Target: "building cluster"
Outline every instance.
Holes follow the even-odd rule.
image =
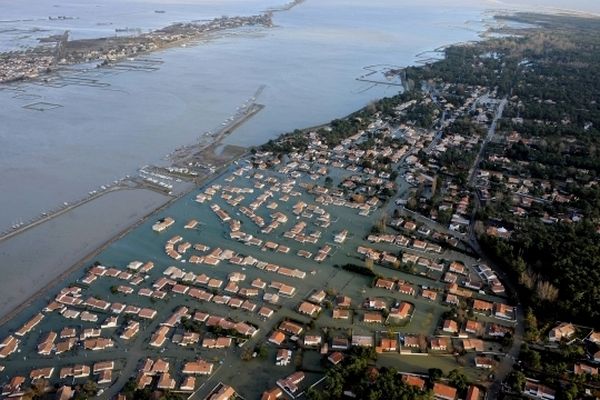
[[[36,50],[31,50],[23,52],[11,52],[0,55],[0,84],[28,79],[33,79],[37,78],[53,68],[55,63],[55,57],[47,49],[41,48]]]
[[[68,65],[95,61],[114,62],[145,53],[157,50],[174,43],[190,41],[198,38],[208,33],[216,31],[258,25],[268,27],[272,25],[271,15],[267,13],[260,15],[216,18],[210,21],[202,23],[176,23],[165,28],[134,36],[121,36],[93,39],[67,41],[66,35],[56,40],[56,49],[51,48],[46,44],[23,51],[14,51],[0,55],[0,84],[27,79],[35,79],[53,70],[57,64]]]
[[[206,395],[205,379],[221,379],[219,360],[241,370],[246,362],[263,362],[273,374],[262,399],[295,398],[321,378],[302,366],[293,373],[290,368],[306,351],[318,352],[322,361],[332,366],[343,363],[351,347],[369,347],[380,353],[399,354],[423,353],[435,359],[461,350],[479,368],[488,369],[496,363],[482,353],[514,329],[515,310],[481,289],[503,296],[503,288],[489,267],[446,257],[448,247],[457,247],[454,236],[396,216],[381,232],[367,231],[395,197],[398,184],[397,168],[414,155],[411,141],[430,136],[423,148],[436,137],[408,125],[398,130],[377,119],[366,129],[333,145],[314,131],[305,149],[282,155],[260,150],[230,168],[229,173],[200,189],[187,204],[189,214],[175,212],[143,226],[150,246],[158,244],[156,257],[146,254],[121,265],[95,263],[75,282],[64,287],[41,311],[0,341],[0,357],[10,365],[17,351],[24,349],[25,337],[37,331],[36,356],[42,363],[32,373],[67,387],[68,379],[86,373],[110,391],[117,370],[136,370],[135,383],[138,389],[191,392],[201,388],[206,398],[225,399],[237,395],[226,379]],[[422,322],[429,327],[421,334],[405,334],[403,328],[422,316],[426,306],[446,315],[439,321]],[[92,351],[113,364],[112,372],[94,373],[94,366],[82,362]],[[351,277],[353,264],[361,257],[379,271],[366,277]],[[62,372],[43,369],[57,354],[75,361]],[[145,356],[138,360],[124,356],[128,348],[142,346]],[[440,382],[434,389],[451,397],[453,388]],[[25,388],[34,381],[27,377],[14,388]],[[236,360],[234,346],[241,347],[242,358]],[[406,379],[418,384],[418,376],[408,374]],[[462,312],[456,318],[447,313],[455,310]],[[172,354],[190,354],[194,355],[175,358]],[[360,225],[360,236],[351,227]],[[385,277],[381,268],[395,278]],[[266,346],[267,362],[262,358]]]

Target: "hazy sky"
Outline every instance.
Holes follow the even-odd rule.
[[[600,0],[400,0],[404,3],[414,5],[429,5],[434,6],[438,5],[464,7],[471,7],[495,9],[522,10],[548,12],[554,12],[562,10],[567,11],[573,11],[587,13],[592,13],[600,15]],[[380,4],[385,7],[390,0],[369,0],[369,4],[373,3]]]
[[[537,8],[549,8],[581,11],[586,12],[600,13],[600,0],[487,0],[491,3],[495,3],[500,6],[505,5],[510,8],[522,6]]]

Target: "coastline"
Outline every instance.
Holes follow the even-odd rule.
[[[212,174],[203,177],[197,180],[192,188],[183,192],[147,213],[140,219],[130,224],[107,238],[98,246],[72,262],[69,267],[41,288],[25,297],[19,304],[3,315],[0,310],[0,327],[4,326],[28,306],[48,293],[67,277],[75,273],[93,260],[93,258],[115,242],[125,236],[141,224],[194,190],[218,178],[228,168],[230,164],[245,157],[249,153],[245,152],[226,161]],[[213,152],[229,134],[245,121],[238,124],[232,128],[228,126],[221,130],[225,131],[217,135],[214,141],[207,144],[194,143],[182,147],[188,149],[200,146],[200,150],[182,158],[188,159],[194,156],[207,157],[201,153],[211,153],[214,158],[220,158]],[[344,119],[349,118],[368,107],[370,101],[361,107],[343,116],[334,117],[319,124],[298,129],[304,134],[328,126],[333,119]],[[419,68],[417,54],[412,65],[406,65],[402,69],[412,66]],[[465,45],[464,41],[453,44],[446,44],[442,46],[444,48],[457,45]],[[277,139],[287,133],[282,133],[272,139]],[[12,238],[18,237],[27,232],[21,232]],[[435,49],[430,51],[439,51],[439,46]],[[93,201],[88,204],[93,206]],[[45,222],[39,225],[45,226]]]
[[[260,26],[267,28],[272,26],[272,13],[268,12],[258,15],[215,18],[203,24],[190,22],[184,23],[175,23],[157,30],[135,36],[109,37],[102,37],[90,39],[84,39],[68,40],[68,30],[61,35],[55,35],[42,39],[40,43],[56,43],[55,49],[40,45],[30,49],[7,53],[0,53],[0,85],[26,81],[47,80],[47,76],[59,70],[61,66],[71,66],[86,63],[98,63],[96,67],[107,66],[134,57],[146,55],[166,49],[202,40],[215,33],[247,27]]]
[[[540,31],[555,39],[554,32],[526,24],[520,28],[506,25],[506,32],[521,32],[523,39],[487,36],[494,28],[483,28],[477,41],[449,45],[427,67],[414,60],[384,75],[405,89],[390,87],[384,95],[331,114],[346,115],[320,124],[321,117],[293,123],[306,128],[284,129],[245,147],[222,143],[246,118],[224,127],[170,153],[169,167],[144,166],[134,184],[73,208],[90,224],[71,222],[69,209],[58,215],[70,240],[55,246],[54,218],[44,224],[40,242],[30,238],[38,226],[13,235],[24,251],[10,253],[23,267],[3,261],[4,269],[26,277],[31,296],[4,316],[0,303],[0,332],[16,344],[0,366],[5,381],[30,376],[31,383],[12,391],[38,392],[37,375],[48,369],[47,395],[62,385],[72,387],[78,396],[108,399],[121,395],[130,398],[142,393],[194,399],[211,397],[220,385],[230,387],[237,397],[258,398],[263,389],[282,387],[283,373],[303,374],[297,398],[331,387],[329,343],[371,347],[380,355],[362,356],[361,384],[343,369],[351,364],[344,360],[338,384],[365,399],[380,380],[368,376],[382,372],[427,378],[435,367],[437,376],[417,393],[431,397],[439,384],[454,390],[457,398],[478,391],[480,397],[495,398],[526,391],[528,382],[540,382],[560,395],[568,385],[545,380],[552,368],[532,367],[527,361],[527,344],[541,355],[543,334],[530,337],[530,319],[549,329],[572,315],[578,334],[599,330],[584,324],[595,302],[583,302],[584,309],[555,296],[556,309],[538,308],[535,287],[515,286],[523,271],[510,255],[521,251],[529,272],[546,263],[554,268],[541,271],[557,282],[565,273],[552,254],[540,265],[538,255],[520,247],[526,237],[555,237],[536,252],[541,254],[570,234],[544,226],[569,222],[586,227],[568,239],[574,242],[599,232],[590,211],[570,207],[565,177],[541,181],[533,170],[519,171],[518,178],[560,189],[561,201],[537,193],[523,194],[512,182],[505,166],[482,164],[482,153],[502,158],[506,149],[489,143],[511,137],[510,129],[496,129],[507,104],[537,105],[536,92],[512,94],[528,80],[516,78],[524,62],[553,64],[564,56],[525,58],[523,50],[534,43]],[[85,363],[95,370],[95,364],[112,360],[109,379],[99,379],[93,391],[62,373]],[[142,201],[163,194],[151,178],[165,173],[176,188],[156,207],[122,199],[117,193],[135,193]],[[54,271],[68,268],[48,282],[39,248],[55,257],[74,254],[78,244],[87,246],[75,263],[53,263]],[[71,328],[83,331],[67,351],[42,349],[47,337]],[[524,206],[526,219],[503,206],[506,194],[545,205],[543,218],[537,207]],[[186,381],[194,361],[210,363],[210,371],[187,389],[176,390],[177,382]],[[85,238],[117,221],[124,225],[95,246]],[[558,68],[547,91],[558,93],[570,70]],[[584,246],[566,246],[577,255],[569,265],[587,265],[576,258],[595,247],[593,238]],[[18,289],[9,271],[0,285],[5,298]],[[168,365],[159,377],[141,366],[160,361]],[[594,97],[592,91],[568,108],[574,115]],[[209,340],[227,334],[230,345],[216,351]],[[578,40],[586,44],[585,35],[551,43],[550,49],[569,42],[579,49]],[[335,316],[342,299],[349,307],[344,322]],[[237,286],[241,280],[263,288],[264,296],[260,305],[260,291]],[[267,289],[282,293],[277,305],[267,301]],[[586,358],[566,361],[589,363],[584,340],[576,347]],[[278,363],[283,348],[288,352],[288,370]],[[430,193],[446,203],[422,202]],[[528,378],[516,387],[515,370]],[[319,346],[310,346],[307,336],[319,336]],[[495,52],[514,44],[514,49],[500,57]],[[549,80],[542,74],[534,87],[543,87]],[[394,322],[403,302],[409,311]],[[508,157],[508,167],[521,165],[518,158]],[[495,187],[485,175],[502,176]],[[284,332],[283,340],[271,341],[277,331]],[[186,334],[194,336],[192,346],[182,340]],[[583,284],[577,292],[594,294]],[[373,298],[383,303],[375,313]],[[98,336],[85,338],[100,325]],[[305,233],[316,238],[307,244]],[[464,82],[464,93],[455,89]],[[386,338],[397,343],[387,347]],[[461,383],[453,378],[459,370]],[[235,325],[246,329],[226,330]],[[173,382],[170,389],[162,381]]]
[[[49,293],[68,277],[76,273],[92,262],[95,257],[111,245],[119,240],[148,220],[184,197],[193,191],[219,177],[228,169],[231,164],[247,156],[247,151],[242,154],[232,158],[226,162],[214,173],[207,176],[197,181],[188,189],[152,208],[145,213],[140,218],[138,217],[116,233],[112,233],[109,237],[104,236],[104,240],[97,246],[72,262],[66,269],[62,269],[60,273],[45,284],[40,288],[24,295],[20,301],[13,301],[18,304],[11,306],[10,311],[5,311],[0,308],[0,329],[8,323],[16,316],[25,310],[33,303]],[[158,194],[148,189],[122,189],[125,190],[134,190],[143,191]],[[88,205],[97,208],[97,203],[90,202]],[[114,202],[108,206],[111,207],[118,203]],[[40,224],[40,227],[44,227],[47,222]],[[20,233],[16,237],[22,237],[24,233]],[[7,244],[12,239],[7,239]],[[0,254],[2,254],[2,250],[0,246]]]
[[[150,210],[140,218],[133,221],[124,228],[108,236],[97,246],[92,250],[74,260],[66,269],[62,269],[60,273],[49,281],[42,287],[23,296],[24,297],[7,311],[0,309],[0,330],[28,307],[48,294],[67,278],[81,270],[87,265],[93,262],[94,258],[105,250],[111,245],[121,239],[157,214],[166,209],[193,191],[219,178],[229,168],[231,164],[246,157],[249,153],[245,151],[244,153],[231,157],[213,173],[196,180],[191,187]],[[86,202],[36,225],[25,229],[0,241],[0,254],[2,254],[2,242],[8,243],[25,235],[31,229],[43,228],[56,218],[66,217],[69,213],[77,210],[83,206],[98,207],[95,201],[113,193],[130,190],[145,191],[154,194],[159,194],[154,191],[144,188],[124,188],[119,190],[103,193],[92,200]],[[328,126],[330,121],[299,129],[303,134]],[[205,151],[209,151],[214,154],[212,150],[220,145],[223,138],[220,134],[219,139],[214,141],[203,148],[197,155]],[[343,119],[351,117],[369,105],[365,106],[337,119]],[[227,129],[228,135],[233,129]],[[191,147],[198,145],[192,143]],[[286,134],[282,133],[278,138]]]
[[[0,326],[6,325],[12,318],[29,305],[49,292],[60,282],[72,274],[76,272],[114,242],[120,239],[157,213],[179,200],[191,191],[219,177],[228,167],[233,162],[246,156],[247,152],[243,154],[234,156],[227,161],[214,173],[197,180],[194,187],[178,195],[164,204],[155,208],[144,215],[142,219],[131,224],[106,239],[98,246],[93,250],[88,252],[82,257],[78,258],[71,263],[69,267],[42,288],[29,295],[15,307],[4,315],[0,317]],[[237,126],[227,131],[225,135],[218,135],[217,139],[208,144],[204,143],[199,152],[197,152],[193,155],[202,157],[204,152],[212,154],[213,159],[220,158],[212,152],[221,144],[222,139],[230,134]],[[344,116],[334,117],[319,124],[299,129],[303,134],[329,125],[332,119],[342,119],[351,117],[367,107],[372,100],[367,102],[361,107],[352,111]],[[452,44],[445,44],[441,46],[437,46],[434,50],[424,50],[438,52],[442,49],[452,46],[458,46],[468,44],[464,42],[459,42]],[[418,52],[413,58],[413,62],[403,67],[402,69],[409,67],[419,67]],[[183,147],[190,148],[198,147],[199,143],[193,143]],[[487,32],[490,28],[487,27],[479,33]],[[281,133],[272,139],[274,139],[286,134]],[[480,42],[487,39],[480,36]]]
[[[68,41],[68,29],[61,35],[53,35],[39,39],[40,45],[22,50],[0,53],[0,85],[34,81],[46,81],[66,67],[89,63],[97,63],[97,68],[113,65],[133,57],[141,57],[175,47],[184,47],[214,38],[217,34],[238,29],[257,27],[270,28],[274,26],[272,19],[274,13],[285,12],[303,3],[306,0],[292,0],[287,3],[264,10],[261,14],[215,18],[203,23],[197,21],[177,22],[149,32],[131,36],[100,37]],[[55,49],[49,49],[44,43],[56,43]],[[24,71],[15,74],[14,69]],[[30,64],[38,62],[34,68]],[[25,66],[18,64],[22,60]]]
[[[134,210],[127,210],[121,214],[130,214],[125,217],[126,224],[115,223],[110,227],[106,227],[102,233],[97,231],[92,235],[79,237],[80,243],[74,243],[70,251],[61,251],[59,255],[46,254],[37,258],[39,260],[33,271],[27,271],[31,278],[35,277],[41,280],[40,275],[49,279],[43,286],[32,284],[25,287],[18,286],[21,278],[16,273],[11,275],[12,280],[2,282],[4,302],[0,308],[0,327],[6,323],[36,300],[43,296],[57,284],[81,267],[84,262],[109,244],[121,237],[159,209],[172,201],[155,192],[151,192],[147,189],[124,189],[120,191],[111,192],[97,199],[108,204],[102,204],[98,201],[89,203],[79,209],[70,210],[59,217],[55,220],[47,221],[0,243],[0,251],[3,255],[13,247],[20,247],[24,241],[29,242],[38,237],[45,237],[49,233],[57,233],[49,240],[51,247],[53,241],[60,242],[59,238],[69,234],[69,228],[74,229],[78,219],[82,223],[86,223],[76,216],[88,208],[87,213],[106,211],[114,207],[116,200],[111,198],[115,195],[130,194],[135,191],[146,201],[144,213],[130,213]],[[59,267],[68,260],[73,260],[63,268]],[[19,263],[15,262],[10,264],[12,268]],[[83,246],[86,250],[83,254],[80,250]],[[87,242],[88,246],[81,245],[83,241]],[[120,228],[115,234],[114,227]],[[44,248],[35,250],[44,252]],[[135,198],[139,196],[126,196]]]
[[[225,141],[247,147],[260,145],[282,132],[327,121],[334,117],[344,115],[363,106],[373,99],[394,94],[395,88],[387,88],[384,84],[375,86],[354,81],[366,58],[341,70],[334,66],[314,67],[314,62],[299,63],[297,59],[292,60],[294,68],[301,68],[292,79],[278,78],[278,67],[269,65],[243,72],[232,63],[222,82],[211,72],[206,72],[222,58],[249,48],[260,60],[255,64],[262,64],[263,49],[269,47],[284,50],[280,44],[293,45],[298,40],[285,37],[302,35],[305,28],[294,25],[295,20],[302,22],[306,13],[315,13],[315,5],[308,2],[291,13],[278,13],[276,22],[282,25],[274,30],[253,29],[232,33],[215,34],[215,43],[201,43],[193,49],[174,49],[156,54],[156,59],[133,62],[131,69],[117,67],[113,72],[110,68],[77,70],[76,80],[65,76],[48,85],[23,85],[22,91],[6,91],[4,101],[19,118],[12,118],[11,131],[19,131],[21,124],[31,138],[42,136],[39,126],[44,126],[46,118],[50,129],[59,129],[62,123],[85,110],[85,101],[97,101],[102,105],[86,125],[90,140],[77,139],[81,154],[92,150],[87,143],[105,147],[108,158],[114,158],[107,165],[108,174],[99,164],[88,174],[76,172],[79,164],[91,170],[78,156],[53,145],[48,146],[56,159],[65,158],[76,181],[72,184],[62,180],[71,176],[64,163],[51,163],[52,173],[63,185],[55,190],[44,179],[43,163],[33,161],[31,182],[41,181],[30,189],[25,186],[7,195],[2,204],[11,207],[1,221],[6,228],[20,221],[27,221],[65,201],[72,203],[81,195],[97,189],[100,184],[111,183],[149,163],[161,165],[172,146],[183,146],[205,130],[220,125],[258,85],[267,84],[263,103],[268,107]],[[399,56],[392,60],[384,54],[384,63],[396,62],[401,65],[411,65],[413,54],[423,49],[433,48],[441,43],[434,37],[421,45],[411,45],[405,56],[401,42]],[[45,113],[19,110],[29,101],[29,95],[37,94],[54,103],[59,103],[64,107]],[[337,101],[323,98],[327,103],[322,108],[312,86],[314,81],[312,74],[323,75],[319,70],[328,75],[327,84],[322,86],[323,93],[341,94],[344,98]],[[25,174],[19,169],[20,160],[16,156],[3,164],[9,172],[0,183],[5,188]],[[138,140],[144,140],[147,131],[150,140],[131,150],[133,156],[121,158],[135,161],[119,161],[114,155],[122,151],[112,143],[122,142],[133,147]],[[153,85],[153,75],[157,75],[156,80],[174,79],[177,89],[164,91],[166,96],[154,95],[163,91],[159,88],[142,89]],[[117,125],[104,136],[102,120],[110,117],[106,111],[113,107],[111,101],[117,104]],[[451,32],[457,32],[448,42],[461,41],[472,33],[451,27]],[[60,131],[65,138],[78,138],[76,128]],[[171,139],[156,140],[171,127],[175,130]],[[32,146],[26,145],[21,156],[33,158]],[[302,106],[306,99],[312,103],[305,116]],[[18,199],[21,194],[33,200],[19,204]],[[217,109],[210,100],[214,96],[221,103]],[[128,115],[135,115],[140,122],[128,122]],[[39,193],[43,190],[51,194],[46,201]],[[185,64],[204,66],[197,72]],[[340,21],[345,24],[352,15],[342,15]],[[154,69],[143,70],[143,65],[152,65]],[[146,118],[143,114],[145,109],[152,110]],[[328,46],[334,43],[327,38],[324,43]],[[97,80],[105,86],[93,86]],[[322,40],[309,35],[309,40]],[[75,104],[73,98],[82,99]],[[249,75],[245,80],[241,73]],[[298,93],[290,97],[286,93]],[[123,139],[116,136],[119,131]],[[379,55],[373,58],[379,62]]]

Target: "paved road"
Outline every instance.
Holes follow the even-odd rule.
[[[488,399],[494,399],[498,398],[502,386],[502,382],[506,380],[507,375],[511,372],[513,365],[519,354],[520,349],[523,342],[524,326],[524,315],[521,307],[517,304],[516,322],[512,345],[495,369],[494,372],[494,380],[488,390]],[[517,293],[516,289],[506,275],[504,271],[487,258],[481,248],[473,232],[466,238],[462,235],[456,232],[450,231],[441,225],[409,210],[403,209],[408,212],[413,216],[437,230],[451,234],[462,240],[466,244],[472,248],[481,260],[481,262],[490,266],[500,278],[507,289],[507,293]],[[479,204],[477,200],[475,210]]]
[[[448,114],[444,109],[442,115],[439,121],[439,129],[431,142],[425,150],[424,150],[426,154],[429,154],[433,149],[438,144],[441,139],[443,135],[443,130],[449,125]],[[426,85],[425,89],[426,89],[432,100],[438,107],[443,108],[438,99],[439,94],[436,89]]]
[[[493,399],[498,398],[502,387],[502,383],[512,370],[513,365],[519,354],[520,349],[523,342],[524,324],[523,325],[524,317],[520,304],[516,306],[516,324],[511,347],[496,367],[494,371],[494,379],[488,390],[488,398]],[[475,205],[471,219],[470,229],[467,237],[456,232],[451,231],[432,221],[418,214],[405,209],[410,214],[425,223],[436,225],[434,228],[452,235],[462,240],[472,248],[476,252],[483,262],[493,268],[496,273],[502,280],[508,292],[516,294],[516,289],[503,271],[489,259],[485,255],[478,243],[473,229],[474,223],[474,217],[479,205],[479,200],[476,195]],[[486,146],[494,136],[498,120],[501,118],[507,102],[506,96],[500,102],[496,110],[494,117],[482,144],[479,152],[468,174],[468,185],[472,186],[476,169],[479,165]],[[430,151],[439,139],[441,130],[426,150]]]
[[[488,390],[488,398],[493,399],[498,398],[502,388],[502,383],[511,371],[514,363],[518,357],[523,340],[524,328],[524,315],[520,303],[516,307],[516,324],[513,338],[513,342],[505,357],[499,362],[494,371],[494,380]],[[475,215],[481,205],[478,196],[475,196],[474,204],[468,236],[468,242],[473,250],[478,254],[482,261],[492,267],[496,273],[501,279],[506,288],[508,293],[516,294],[517,292],[515,287],[504,271],[494,264],[490,259],[486,257],[477,240],[474,230]],[[495,133],[497,122],[501,117],[507,102],[506,96],[501,101],[497,109],[493,120],[488,130],[486,137],[483,142],[477,157],[472,166],[469,172],[468,185],[472,186],[475,174],[480,162],[486,146],[493,137]]]
[[[508,98],[504,97],[496,110],[494,118],[489,128],[486,136],[481,146],[480,150],[474,163],[469,171],[468,178],[468,185],[472,187],[474,177],[474,173],[479,165],[480,161],[486,146],[493,137],[495,133],[496,128],[498,119],[501,118],[504,109],[507,103],[507,99]]]

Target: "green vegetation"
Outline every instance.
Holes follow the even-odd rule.
[[[396,370],[392,368],[385,368],[377,369],[371,365],[376,357],[374,349],[358,348],[353,348],[342,363],[328,370],[322,387],[318,389],[314,388],[307,390],[306,395],[308,400],[329,400],[342,399],[344,391],[348,390],[355,394],[357,398],[367,400],[387,399],[392,400],[408,400],[431,399],[430,393],[424,393],[415,388],[405,384]]]
[[[600,311],[597,306],[600,302],[600,244],[595,225],[585,222],[574,224],[557,224],[547,225],[535,220],[522,225],[509,242],[484,236],[481,244],[511,272],[515,280],[519,282],[523,293],[522,299],[536,310],[537,315],[544,320],[573,320],[600,328]]]
[[[196,321],[192,319],[186,318],[182,318],[181,322],[183,327],[186,331],[189,331],[197,333],[201,333],[203,332],[202,325],[199,321]]]
[[[131,378],[123,388],[124,389],[120,392],[125,395],[127,399],[138,400],[184,400],[188,397],[182,394],[175,393],[168,391],[154,391],[149,388],[141,389],[137,389],[136,383],[135,379]],[[90,398],[88,397],[82,397],[85,398]]]
[[[296,128],[293,132],[285,134],[274,140],[270,140],[266,143],[260,146],[260,151],[268,151],[280,154],[287,154],[294,151],[304,151],[308,147],[309,139],[306,133]]]
[[[478,222],[476,228],[482,248],[508,273],[520,292],[519,298],[526,308],[524,339],[530,343],[522,348],[520,370],[513,371],[506,382],[513,393],[506,398],[517,398],[524,387],[526,376],[535,378],[557,390],[556,399],[585,398],[584,389],[598,388],[597,379],[589,374],[573,375],[573,364],[586,361],[598,348],[584,346],[579,342],[552,347],[544,344],[549,329],[559,321],[569,321],[600,330],[600,206],[600,82],[597,78],[600,74],[600,19],[560,15],[517,14],[500,18],[535,25],[531,28],[504,28],[500,32],[516,34],[467,45],[447,47],[444,60],[422,67],[406,68],[406,79],[415,82],[426,82],[432,88],[444,88],[443,98],[455,107],[464,104],[472,87],[483,87],[495,92],[492,97],[507,97],[508,103],[496,129],[496,135],[486,147],[480,169],[489,171],[477,186],[481,206],[476,215]],[[422,151],[418,156],[422,164],[436,162],[438,177],[462,185],[478,151],[476,146],[464,151],[451,148],[437,156]],[[437,208],[440,199],[436,192],[421,184],[414,191],[407,206],[426,215]],[[444,130],[444,135],[482,136],[484,132],[474,121],[481,116],[475,105],[469,113]],[[509,235],[499,238],[488,236],[481,227],[507,227]],[[456,371],[449,381],[457,387],[463,388],[462,376]],[[448,214],[437,213],[438,220],[447,224],[450,218]]]
[[[345,139],[365,130],[372,121],[378,116],[395,119],[398,123],[412,121],[416,127],[428,128],[432,126],[439,111],[438,107],[434,104],[425,102],[425,94],[419,90],[413,90],[390,97],[382,98],[355,112],[344,118],[332,120],[326,128],[320,128],[315,131],[328,146],[335,146],[339,144]],[[287,133],[274,140],[270,140],[258,148],[263,151],[268,151],[283,155],[295,151],[304,151],[308,147],[309,139],[308,130],[301,130],[297,129],[292,132]],[[396,107],[411,100],[416,100],[415,104],[409,107],[399,117]],[[400,145],[399,139],[387,139],[396,147]],[[368,141],[363,145],[368,149],[372,143]]]
[[[504,190],[502,182],[493,180],[492,185],[497,201],[489,203],[477,216],[485,222],[491,218],[515,229],[509,242],[482,236],[482,245],[509,271],[522,290],[522,299],[532,307],[538,318],[544,321],[560,319],[571,320],[599,327],[600,315],[597,305],[600,301],[600,238],[597,232],[600,214],[600,191],[597,186],[600,173],[600,105],[596,103],[600,90],[600,53],[596,50],[600,39],[600,19],[521,14],[508,19],[542,25],[538,28],[513,30],[520,36],[498,38],[471,45],[449,47],[444,60],[421,68],[407,68],[407,74],[412,80],[450,83],[456,97],[461,98],[463,85],[484,86],[497,89],[499,95],[507,95],[510,100],[498,130],[507,135],[516,131],[521,139],[504,147],[493,147],[487,152],[510,160],[510,165],[489,162],[483,163],[485,168],[523,178],[550,180],[545,189],[533,184],[532,196],[542,196],[554,190],[560,194],[572,196],[573,202],[567,205],[549,201],[532,203],[525,218],[513,216],[512,192]],[[475,154],[449,150],[438,161],[451,172],[459,174],[469,169]],[[480,129],[468,118],[455,121],[446,131],[481,134]],[[582,213],[583,221],[573,224],[540,222],[558,214],[566,219],[573,212]]]

